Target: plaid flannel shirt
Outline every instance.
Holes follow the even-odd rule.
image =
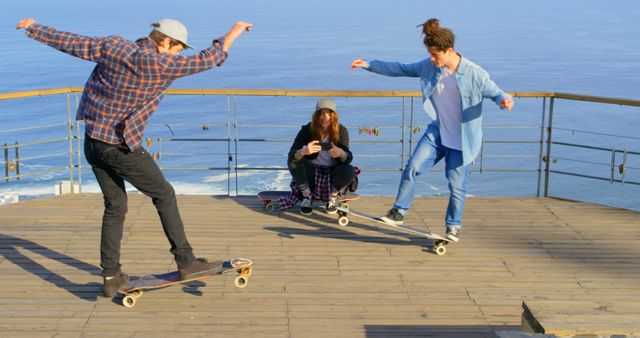
[[[76,57],[97,63],[85,86],[77,113],[76,120],[85,120],[85,132],[92,138],[111,144],[126,144],[131,151],[139,147],[150,115],[154,112],[169,86],[177,78],[204,71],[223,64],[227,57],[227,53],[223,51],[224,36],[214,40],[211,47],[193,56],[177,56],[157,52],[154,42],[147,37],[133,42],[114,35],[102,38],[94,38],[66,32],[58,31],[53,28],[33,23],[27,30],[28,36],[47,45]]]

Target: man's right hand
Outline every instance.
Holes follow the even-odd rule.
[[[36,20],[31,18],[28,18],[20,20],[16,27],[17,30],[21,29],[25,29],[26,30],[32,25],[36,23]]]
[[[359,58],[355,60],[354,60],[351,65],[351,69],[354,70],[357,68],[367,68],[369,67],[369,63],[365,60]]]

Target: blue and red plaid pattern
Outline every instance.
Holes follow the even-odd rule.
[[[67,32],[58,31],[53,28],[33,23],[27,30],[27,36],[59,50],[82,59],[97,63],[86,84],[78,109],[76,119],[85,121],[85,131],[90,137],[111,144],[126,144],[131,151],[139,147],[150,115],[154,112],[169,86],[177,78],[204,71],[223,64],[227,57],[227,53],[223,51],[224,36],[214,40],[211,47],[191,56],[176,56],[157,52],[154,42],[146,37],[133,42],[114,35],[101,38],[89,37]]]
[[[325,201],[327,202],[332,191],[330,176],[331,172],[331,167],[316,165],[314,165],[315,171],[315,188],[311,191],[313,199]],[[288,209],[296,205],[302,194],[293,180],[290,185],[292,190],[290,196],[284,196],[279,199],[280,209]]]
[[[335,192],[331,184],[331,167],[316,165],[314,165],[315,171],[314,182],[315,180],[315,187],[313,191],[311,191],[313,199],[320,200],[327,202],[331,194]],[[291,193],[290,195],[279,198],[280,209],[284,210],[295,206],[302,194],[293,179],[290,184],[291,188]],[[354,167],[354,172],[357,177],[361,171],[358,167]],[[346,194],[348,191],[338,191],[338,195]],[[347,187],[343,190],[349,189]]]

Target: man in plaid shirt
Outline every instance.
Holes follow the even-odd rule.
[[[209,274],[221,266],[221,262],[209,262],[203,258],[196,258],[186,236],[177,205],[174,189],[166,180],[156,163],[140,143],[150,115],[154,112],[169,86],[177,78],[200,72],[222,65],[232,44],[243,32],[251,29],[253,25],[240,21],[236,22],[226,35],[213,40],[212,46],[192,56],[179,56],[185,48],[192,48],[187,42],[187,30],[179,21],[164,18],[154,25],[150,35],[133,42],[116,35],[100,38],[94,38],[57,30],[53,28],[37,24],[34,19],[22,19],[15,29],[24,29],[29,37],[76,57],[97,63],[85,86],[76,119],[85,121],[85,156],[93,171],[103,193],[105,208],[102,224],[101,245],[101,266],[103,270],[104,282],[102,289],[104,296],[110,297],[127,284],[128,276],[120,270],[120,245],[127,206],[125,180],[151,198],[156,208],[182,278],[187,279]]]

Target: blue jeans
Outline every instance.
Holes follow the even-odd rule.
[[[412,203],[414,198],[416,183],[416,178],[438,163],[441,159],[445,158],[445,174],[449,184],[450,196],[445,219],[445,223],[447,227],[453,227],[460,229],[464,206],[466,191],[466,185],[469,173],[469,169],[470,165],[463,165],[463,159],[461,151],[445,147],[441,143],[438,126],[434,125],[430,125],[427,130],[418,143],[413,154],[403,172],[394,207],[398,209],[402,214],[406,214]]]

